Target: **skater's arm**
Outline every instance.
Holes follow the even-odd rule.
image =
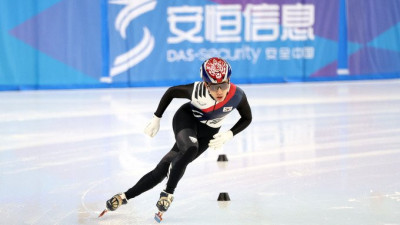
[[[213,136],[213,140],[212,138],[209,143],[209,147],[213,149],[219,149],[228,141],[233,138],[233,136],[245,129],[251,122],[252,121],[252,117],[251,110],[249,105],[245,94],[243,94],[243,96],[237,108],[238,111],[241,117],[237,122],[230,130],[223,132],[218,133]]]
[[[234,135],[242,131],[250,124],[252,120],[252,116],[251,109],[247,100],[247,98],[245,94],[244,94],[241,101],[238,106],[237,109],[241,117],[235,125],[230,129]]]
[[[193,82],[192,84],[182,85],[170,87],[164,94],[161,99],[158,106],[156,112],[153,114],[159,118],[161,118],[166,109],[174,98],[185,98],[190,99],[193,90],[194,84]]]

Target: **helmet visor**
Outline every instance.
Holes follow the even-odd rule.
[[[229,87],[229,82],[218,83],[214,84],[215,83],[208,83],[207,81],[207,86],[209,87],[211,91],[218,91],[218,89],[221,89],[223,91],[227,90]]]

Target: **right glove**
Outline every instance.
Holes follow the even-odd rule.
[[[150,122],[146,127],[144,131],[145,134],[151,137],[154,137],[157,133],[159,131],[160,123],[160,118],[154,115]]]

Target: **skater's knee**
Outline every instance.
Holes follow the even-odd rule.
[[[198,146],[198,141],[196,136],[192,130],[188,129],[183,129],[183,130],[179,132],[176,136],[176,143],[180,153],[181,153],[189,149],[190,148],[195,147],[197,150]]]

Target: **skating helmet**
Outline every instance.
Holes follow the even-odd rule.
[[[221,83],[229,80],[229,79],[231,75],[231,67],[228,62],[221,58],[217,57],[212,57],[203,62],[200,69],[200,75],[203,80],[208,83]]]

